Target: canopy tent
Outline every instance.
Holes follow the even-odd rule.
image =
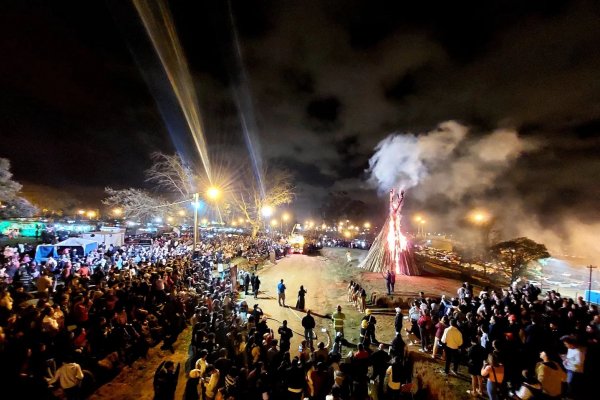
[[[56,247],[53,245],[42,244],[37,246],[34,259],[36,262],[40,262],[45,261],[50,257],[56,257],[57,255]]]
[[[56,244],[55,246],[59,255],[66,249],[74,249],[79,256],[85,256],[94,250],[98,248],[98,243],[97,241],[79,238],[69,238],[65,240]]]

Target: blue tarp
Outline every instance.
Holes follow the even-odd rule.
[[[51,256],[56,258],[57,254],[56,247],[53,245],[38,245],[36,249],[35,258],[34,258],[36,262],[40,262],[45,261]]]

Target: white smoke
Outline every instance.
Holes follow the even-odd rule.
[[[426,196],[442,194],[451,199],[457,201],[467,194],[471,195],[485,191],[524,151],[534,148],[534,145],[519,137],[514,130],[498,130],[486,135],[475,137],[469,137],[467,127],[453,121],[441,123],[436,130],[419,135],[409,134],[393,134],[384,139],[376,146],[375,151],[369,162],[370,181],[376,185],[380,191],[384,192],[394,187],[405,189],[417,187],[420,194]]]
[[[430,174],[430,170],[441,160],[445,159],[451,154],[467,134],[467,129],[463,126],[452,121],[441,124],[436,130],[420,136],[412,134],[397,134],[389,135],[376,146],[375,153],[369,161],[370,181],[376,185],[381,192],[397,187],[408,189],[416,186]]]
[[[541,148],[536,142],[519,136],[515,130],[499,129],[486,134],[469,134],[468,128],[456,122],[451,121],[440,124],[435,130],[417,135],[413,134],[391,134],[378,144],[369,162],[369,182],[375,185],[382,194],[392,188],[410,189],[410,204],[430,215],[428,228],[461,232],[460,223],[474,207],[484,207],[495,217],[494,228],[498,230],[502,239],[524,236],[545,244],[553,255],[575,255],[587,257],[597,257],[600,252],[600,246],[596,239],[600,224],[596,221],[583,221],[568,213],[555,216],[550,224],[544,223],[514,184],[508,173],[520,156]],[[465,238],[477,234],[473,230],[464,228],[460,234]]]

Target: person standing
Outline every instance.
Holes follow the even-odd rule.
[[[285,293],[286,287],[283,279],[281,279],[277,286],[278,300],[278,302],[279,306],[286,307],[285,302]]]
[[[491,352],[488,356],[487,362],[484,362],[483,367],[481,370],[481,374],[483,377],[487,377],[487,389],[489,400],[499,400],[499,395],[500,387],[504,380],[504,367],[498,360],[495,354]]]
[[[343,337],[344,331],[344,326],[345,314],[343,313],[340,305],[337,305],[336,311],[332,314],[333,324],[333,328],[336,333],[341,333]]]
[[[482,396],[483,392],[483,379],[481,375],[481,368],[486,357],[486,351],[480,344],[479,338],[476,335],[471,338],[471,346],[468,351],[468,372],[471,377],[471,389],[466,391],[470,396],[475,397]]]
[[[450,327],[446,328],[442,336],[442,342],[445,346],[446,353],[445,370],[446,375],[450,372],[450,363],[453,363],[452,375],[458,375],[459,354],[459,349],[463,343],[463,339],[462,334],[458,328],[457,320],[453,318],[450,322]]]
[[[298,296],[296,305],[296,309],[303,310],[304,310],[305,306],[305,296],[307,292],[304,288],[302,284],[298,292]]]
[[[302,325],[304,329],[304,333],[305,339],[310,348],[313,349],[313,345],[314,333],[313,329],[315,328],[316,324],[314,317],[311,314],[311,310],[309,309],[306,316],[302,320]]]
[[[387,293],[389,295],[391,295],[392,290],[391,281],[391,271],[387,270],[385,274],[385,279],[386,283]]]
[[[583,398],[582,395],[583,393],[582,388],[584,384],[584,365],[586,353],[578,345],[575,338],[570,336],[561,338],[567,348],[567,352],[563,360],[563,365],[567,373],[567,394],[575,399]]]
[[[180,367],[179,363],[176,368],[174,362],[169,360],[162,363],[157,370],[154,377],[154,400],[170,400],[174,399]]]
[[[542,361],[535,366],[536,377],[541,384],[542,392],[546,395],[548,399],[559,399],[562,393],[562,383],[566,381],[567,375],[560,365],[549,357],[550,350],[543,350],[540,354],[540,358]]]
[[[396,307],[395,310],[396,313],[394,321],[395,332],[399,334],[402,330],[404,316],[402,312],[400,307]]]
[[[367,322],[366,335],[368,339],[369,343],[371,343],[376,345],[380,344],[376,338],[376,322],[377,324],[376,318],[372,315],[372,311],[370,309],[366,309],[365,311],[365,315],[362,320]]]
[[[184,393],[184,400],[200,400],[200,395],[198,390],[200,383],[201,375],[201,371],[198,369],[192,369],[189,373],[188,378],[186,382]]]
[[[244,294],[247,295],[248,295],[248,292],[250,284],[250,276],[248,272],[247,271],[244,275]]]
[[[374,381],[377,380],[378,395],[383,395],[384,380],[386,372],[390,358],[389,354],[384,350],[385,346],[382,344],[380,344],[377,350],[370,355],[370,362],[373,367],[373,374],[370,378]]]
[[[293,336],[293,332],[292,331],[287,325],[287,320],[283,320],[283,324],[280,328],[279,326],[278,332],[280,335],[279,346],[280,344],[280,350],[282,354],[290,350],[290,341]]]
[[[256,275],[254,281],[254,288],[253,292],[255,300],[256,299],[258,299],[259,290],[260,288],[261,282],[258,275]]]
[[[392,362],[390,366],[387,368],[386,373],[387,386],[388,398],[392,400],[396,400],[400,398],[400,394],[401,384],[403,376],[403,364],[395,357]]]
[[[445,330],[448,326],[449,321],[447,316],[444,316],[435,326],[435,334],[433,348],[432,358],[435,359],[437,356],[438,349],[440,348],[441,343],[441,339]]]
[[[394,270],[391,270],[391,279],[390,277],[391,285],[391,292],[393,293],[395,291],[395,287],[396,275]]]

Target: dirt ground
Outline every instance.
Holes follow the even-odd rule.
[[[260,268],[259,272],[262,283],[258,301],[250,294],[246,297],[242,292],[240,300],[245,298],[251,308],[257,302],[269,319],[269,327],[276,331],[282,320],[286,319],[294,333],[291,349],[297,348],[302,338],[303,329],[300,322],[305,313],[294,308],[299,287],[303,284],[307,291],[306,300],[306,309],[311,309],[317,322],[316,332],[317,340],[328,344],[331,325],[329,317],[339,303],[346,315],[345,336],[351,343],[358,343],[360,321],[363,315],[346,301],[347,287],[350,280],[358,280],[367,290],[368,296],[375,292],[385,294],[385,282],[381,274],[366,272],[357,268],[358,263],[367,253],[362,250],[351,250],[352,262],[348,263],[346,257],[346,249],[332,248],[324,248],[320,255],[313,256],[303,255],[292,255],[280,260],[275,264],[268,264]],[[183,372],[183,367],[187,354],[190,337],[189,327],[180,336],[175,345],[175,353],[160,350],[160,345],[150,350],[148,357],[135,362],[132,367],[124,369],[114,380],[98,389],[89,399],[97,400],[120,399],[125,400],[134,399],[138,400],[151,399],[153,395],[152,381],[155,370],[161,361],[169,359],[181,363],[181,371],[177,389],[176,398],[182,398],[186,379]],[[454,280],[427,276],[418,277],[397,277],[395,295],[407,301],[422,291],[427,295],[438,297],[442,294],[454,295],[460,282]],[[377,314],[377,339],[383,343],[390,343],[394,336],[393,315]],[[287,288],[286,299],[286,307],[280,307],[277,302],[276,284],[283,278]],[[456,387],[457,391],[464,394],[468,377],[465,375],[458,378],[452,378],[448,384]],[[431,361],[431,367],[436,369],[442,367],[441,361],[433,362],[428,355],[417,353],[417,357]],[[418,347],[410,345],[410,349],[416,352]],[[402,333],[407,343],[406,333]],[[402,311],[407,315],[407,308]]]

